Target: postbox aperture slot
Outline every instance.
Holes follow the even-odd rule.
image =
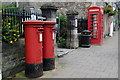
[[[55,30],[55,28],[51,29],[54,30]]]
[[[43,29],[38,29],[38,31],[43,31]]]

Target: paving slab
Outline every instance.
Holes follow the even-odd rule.
[[[62,49],[58,49],[58,56],[62,54],[65,56],[63,56],[56,58],[57,62],[57,64],[56,69],[55,69],[51,71],[45,72],[44,76],[40,77],[41,78],[118,78],[118,33],[119,32],[115,31],[113,37],[108,37],[104,39],[104,41],[103,45],[97,46],[93,45],[89,48],[83,48],[81,47],[77,49],[72,50]],[[68,53],[65,55],[64,54]]]

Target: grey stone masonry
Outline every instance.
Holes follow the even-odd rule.
[[[2,42],[2,53],[3,51],[2,56],[2,77],[4,78],[15,75],[15,74],[20,72],[24,70],[25,57],[24,52],[25,54],[24,49],[25,46],[24,39],[21,39],[19,40],[13,44],[9,44],[4,42],[3,44]]]
[[[78,48],[79,44],[78,38],[77,27],[78,22],[77,24],[78,20],[77,22],[78,12],[75,10],[68,10],[67,15],[67,21],[68,19],[67,28],[67,48],[68,48],[72,49],[73,47],[73,49]]]
[[[56,15],[57,7],[50,3],[45,3],[47,4],[43,4],[40,9],[41,9],[42,13],[42,16],[47,18],[48,21],[52,21],[56,22]]]
[[[42,5],[40,9],[41,9],[42,13],[42,17],[45,17],[47,21],[51,21],[56,22],[56,14],[57,10],[58,10],[56,6],[51,3],[46,3]],[[57,55],[57,49],[56,36],[56,30],[55,33],[54,38],[55,36],[54,41],[54,51],[56,57]],[[56,26],[55,25],[55,27],[56,27]]]

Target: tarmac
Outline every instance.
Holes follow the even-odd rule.
[[[44,75],[41,77],[39,78],[118,78],[118,31],[115,31],[112,37],[108,37],[104,38],[103,44],[101,45],[93,45],[89,48],[84,48],[80,47],[77,49],[70,49],[58,48],[57,51],[56,64],[56,68],[54,70],[48,71],[44,71]]]

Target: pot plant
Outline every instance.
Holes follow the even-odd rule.
[[[112,11],[113,11],[113,7],[109,5],[108,6],[104,8],[104,13],[108,13]]]
[[[117,11],[111,11],[111,13],[110,11],[108,15],[111,16],[117,15]]]

